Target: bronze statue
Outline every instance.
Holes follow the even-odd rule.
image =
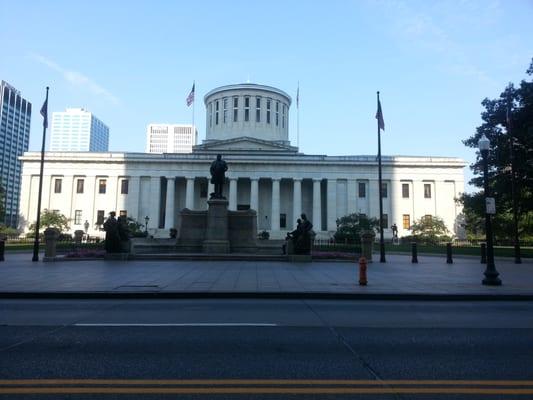
[[[313,225],[307,218],[306,214],[301,214],[301,219],[297,219],[297,226],[295,230],[287,234],[286,240],[292,241],[294,254],[310,254],[311,251],[312,237],[314,234],[312,231]]]
[[[225,173],[228,169],[226,162],[222,160],[222,156],[218,153],[216,160],[212,162],[210,169],[211,177],[211,183],[214,184],[214,192],[210,194],[210,199],[225,199],[222,194],[223,190],[223,185],[225,181]]]
[[[106,233],[105,238],[105,248],[106,252],[111,253],[116,253],[120,252],[121,248],[121,240],[119,234],[119,224],[116,218],[116,213],[110,211],[109,216],[103,225],[104,229]]]

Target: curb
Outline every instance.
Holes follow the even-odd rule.
[[[388,293],[340,293],[318,292],[286,292],[282,293],[272,292],[259,293],[255,292],[114,292],[107,291],[103,292],[0,292],[0,299],[129,299],[260,299],[331,300],[399,300],[422,301],[533,301],[533,294],[440,294]]]

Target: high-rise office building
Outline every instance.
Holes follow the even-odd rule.
[[[91,113],[81,108],[67,108],[65,112],[53,112],[50,144],[49,151],[84,151],[103,152],[108,151],[109,137],[109,128]]]
[[[3,200],[5,212],[0,217],[0,222],[12,227],[17,227],[19,210],[20,183],[21,181],[21,162],[18,158],[28,149],[29,143],[30,126],[32,106],[26,99],[22,98],[21,93],[2,79],[0,87],[0,177],[3,190]]]
[[[197,131],[193,125],[163,124],[149,124],[147,128],[147,138],[146,153],[192,153],[192,147],[197,144]]]

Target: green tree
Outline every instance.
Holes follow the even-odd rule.
[[[337,230],[334,235],[335,241],[337,242],[360,243],[362,233],[366,231],[372,231],[376,233],[379,227],[379,221],[375,218],[370,218],[363,214],[354,213],[340,218],[336,220]]]
[[[56,228],[58,229],[60,233],[64,232],[69,230],[69,219],[65,216],[56,211],[52,210],[45,209],[41,214],[40,221],[40,230],[43,230],[49,227]],[[32,223],[29,228],[29,229],[32,234],[35,235],[36,226],[36,222]]]
[[[424,216],[414,222],[411,228],[412,236],[418,241],[424,243],[434,244],[445,241],[451,240],[448,230],[443,220],[437,216]]]
[[[483,123],[477,129],[475,134],[464,141],[465,145],[472,148],[477,148],[479,140],[483,134],[490,140],[491,144],[488,159],[491,196],[496,200],[497,213],[493,220],[493,228],[496,238],[503,239],[511,239],[513,230],[511,180],[511,148],[513,144],[514,166],[516,180],[517,212],[519,219],[519,231],[522,235],[528,232],[533,232],[533,161],[533,93],[533,79],[521,81],[517,88],[511,82],[501,94],[498,99],[485,99],[481,102],[485,109],[481,115]],[[467,233],[474,234],[481,228],[484,232],[484,225],[479,223],[484,217],[484,200],[483,191],[472,194],[465,194],[461,198],[465,211]],[[476,162],[472,164],[471,168],[476,175],[469,183],[483,189],[483,166],[481,156],[478,151]],[[530,78],[533,74],[533,59],[526,73]],[[507,113],[508,105],[511,110],[510,114],[510,127],[507,122]]]
[[[143,237],[145,236],[145,232],[143,229],[144,225],[137,221],[133,218],[131,217],[127,217],[127,220],[128,228],[132,237]]]

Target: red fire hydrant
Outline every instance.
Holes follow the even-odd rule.
[[[359,262],[359,285],[364,286],[368,285],[367,284],[367,261],[365,257],[360,257]]]

